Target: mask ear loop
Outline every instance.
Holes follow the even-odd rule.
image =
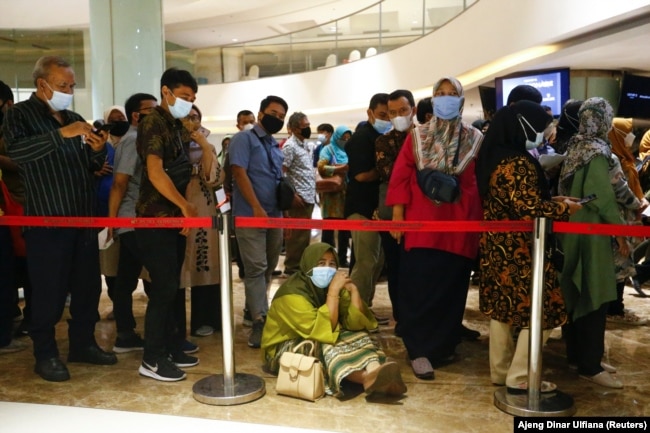
[[[567,119],[567,120],[575,130],[578,130],[579,128],[579,119],[573,117],[567,112],[566,108],[564,108],[563,113]]]
[[[519,122],[522,127],[524,133],[527,140],[529,140],[528,137],[527,132],[526,134],[524,123],[523,125],[522,120],[535,134],[539,134],[538,133],[526,119],[522,114],[518,113],[517,116]]]

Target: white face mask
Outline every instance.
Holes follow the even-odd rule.
[[[401,132],[405,131],[411,127],[412,123],[412,118],[411,114],[406,116],[399,116],[392,119],[391,118],[391,122],[393,126],[396,130]]]
[[[317,139],[321,144],[323,144],[325,143],[327,138],[325,134],[318,134]]]
[[[254,125],[255,124],[249,123],[247,124],[245,124],[242,128],[243,131],[247,131],[253,129]]]
[[[184,118],[188,116],[192,108],[192,103],[184,100],[174,95],[176,99],[174,105],[169,104],[169,102],[166,98],[170,113],[174,118],[179,119]]]
[[[627,134],[623,131],[617,128],[615,128],[617,133],[621,135],[625,135],[624,140],[624,142],[627,148],[631,148],[634,141],[636,137],[631,131]]]
[[[47,100],[48,105],[55,111],[59,111],[66,110],[71,104],[73,99],[73,95],[57,91],[52,89],[47,82],[45,82],[48,87],[53,93],[52,98]]]
[[[543,142],[544,138],[544,132],[537,132],[523,116],[518,115],[518,119],[524,131],[526,137],[526,141],[525,145],[527,150],[531,150],[536,148],[540,146]],[[528,136],[526,132],[526,128],[524,125],[524,123],[533,131],[536,133],[535,141],[531,141],[527,138]],[[522,122],[523,119],[523,124]]]

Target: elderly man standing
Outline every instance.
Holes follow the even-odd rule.
[[[257,122],[252,129],[239,132],[233,136],[229,148],[230,162],[234,181],[233,196],[233,215],[248,217],[281,217],[283,213],[279,210],[276,194],[277,186],[282,172],[283,154],[273,136],[282,129],[288,106],[285,100],[277,96],[268,96],[261,101]],[[239,249],[245,269],[244,281],[246,298],[245,304],[250,311],[253,322],[252,330],[248,343],[249,347],[259,349],[268,307],[267,293],[273,271],[277,265],[282,244],[282,230],[275,228],[235,228]]]
[[[9,157],[19,165],[26,190],[25,214],[29,216],[91,216],[95,199],[93,172],[101,168],[106,157],[105,145],[107,133],[97,132],[78,114],[67,109],[72,101],[75,82],[75,74],[69,63],[58,56],[44,56],[37,61],[33,73],[35,91],[29,100],[15,104],[6,114],[3,130]],[[31,227],[24,231],[26,246],[29,277],[33,286],[32,303],[32,319],[29,332],[34,344],[35,372],[44,379],[50,381],[64,381],[70,378],[67,367],[60,359],[55,337],[55,325],[61,319],[68,291],[71,295],[70,316],[68,323],[69,349],[68,362],[80,362],[103,365],[115,364],[118,360],[114,354],[105,352],[97,345],[94,335],[95,324],[99,319],[98,306],[101,290],[97,230],[85,228],[47,228]]]
[[[282,151],[284,155],[283,170],[296,189],[292,207],[285,216],[293,218],[311,219],[314,208],[315,198],[315,174],[313,168],[313,160],[311,151],[306,140],[310,138],[311,134],[310,122],[305,114],[300,112],[295,112],[289,117],[288,128],[291,134],[283,146]],[[286,254],[284,264],[284,274],[290,275],[298,271],[303,251],[310,245],[311,229],[303,230],[294,229],[285,231],[285,240]]]

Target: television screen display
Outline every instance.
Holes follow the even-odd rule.
[[[624,73],[621,83],[621,90],[618,109],[617,116],[621,117],[636,118],[650,118],[650,77],[636,75]]]
[[[558,117],[561,112],[562,105],[569,99],[569,83],[570,79],[568,67],[563,69],[528,71],[514,74],[504,77],[497,77],[495,80],[495,85],[497,96],[497,109],[503,107],[506,103],[508,96],[514,87],[524,84],[533,86],[541,92],[543,98],[542,105],[550,106],[554,116]]]

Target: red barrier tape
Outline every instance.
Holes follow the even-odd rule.
[[[0,225],[39,227],[77,227],[100,228],[110,227],[117,228],[180,228],[187,227],[191,228],[212,227],[213,223],[212,217],[180,218],[119,218],[97,217],[39,217],[35,216],[31,217],[17,216],[2,216],[0,219]]]
[[[518,231],[532,231],[534,221],[405,221],[401,222],[366,220],[327,220],[280,218],[235,217],[235,227],[250,228],[323,229],[336,230],[379,231],[451,232]],[[44,217],[0,216],[0,225],[42,227],[85,227],[100,228],[109,227],[118,228],[206,228],[215,227],[213,217],[175,218],[119,218],[97,217]],[[650,237],[650,226],[553,222],[553,232],[560,233],[646,237]]]

